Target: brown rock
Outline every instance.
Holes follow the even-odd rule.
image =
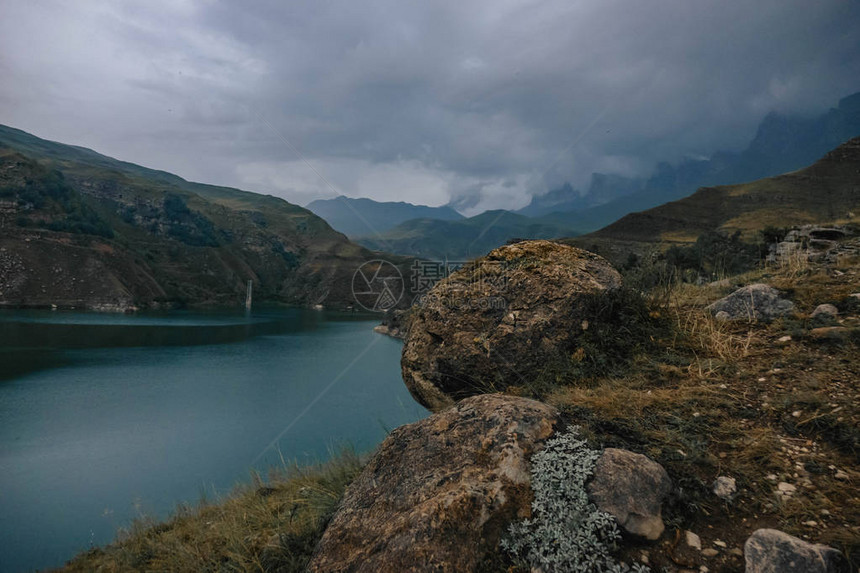
[[[665,526],[662,520],[661,509],[662,502],[671,491],[672,486],[670,478],[662,466],[645,456],[624,450],[607,448],[598,460],[595,466],[592,479],[587,486],[590,500],[601,510],[613,515],[623,529],[629,533],[651,540],[656,540],[662,535]]]
[[[498,544],[509,523],[530,516],[531,491],[529,484],[530,458],[552,434],[559,423],[558,412],[550,406],[533,400],[499,395],[483,395],[461,401],[457,406],[413,424],[396,429],[386,439],[360,475],[349,487],[339,508],[323,535],[310,565],[310,571],[330,572],[432,571],[436,572],[473,571]]]
[[[589,326],[584,307],[584,296],[619,287],[622,279],[606,260],[587,251],[548,241],[525,241],[496,249],[438,283],[414,311],[401,362],[404,381],[416,400],[435,412],[468,395],[503,390],[509,386],[527,384],[534,375],[556,360],[568,361],[578,348],[577,339]]]
[[[810,338],[817,340],[842,340],[848,337],[851,331],[849,328],[838,326],[832,326],[830,327],[822,327],[811,329],[809,333]]]

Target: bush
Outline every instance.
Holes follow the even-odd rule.
[[[39,211],[39,218],[32,218],[22,215],[17,218],[16,223],[23,227],[40,227],[62,232],[89,235],[96,235],[112,239],[114,234],[112,228],[93,208],[89,206],[78,192],[66,183],[61,173],[54,171],[38,171],[34,176],[28,177],[22,185],[4,188],[1,195],[15,197],[19,206],[26,211]]]
[[[687,270],[693,270],[703,275],[714,277],[739,274],[753,269],[761,259],[763,253],[758,245],[744,242],[740,238],[740,230],[731,235],[716,231],[709,231],[699,236],[695,244],[687,247],[672,247],[668,249],[665,255],[667,263],[671,266],[682,271]]]
[[[600,453],[589,448],[584,440],[579,439],[577,428],[573,427],[567,432],[550,439],[543,450],[532,456],[531,485],[534,493],[533,518],[511,525],[508,537],[502,541],[502,547],[529,566],[547,573],[648,572],[648,568],[637,564],[631,567],[615,560],[610,554],[621,535],[613,517],[599,510],[589,501],[585,487]]]
[[[217,236],[213,223],[200,213],[190,210],[182,197],[175,194],[167,194],[163,201],[164,215],[168,222],[167,235],[187,245],[194,246],[214,247],[220,245]]]

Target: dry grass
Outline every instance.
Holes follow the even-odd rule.
[[[325,464],[303,468],[295,466],[273,471],[266,482],[256,475],[250,484],[238,488],[225,499],[212,503],[203,503],[197,508],[180,507],[171,519],[161,523],[149,518],[138,519],[128,528],[120,531],[116,543],[81,554],[63,569],[74,572],[168,571],[181,572],[227,571],[236,572],[283,572],[304,571],[314,547],[348,484],[360,470],[362,462],[353,452],[345,451]]]
[[[656,312],[668,316],[673,333],[658,344],[662,351],[640,355],[627,375],[558,388],[547,398],[599,445],[630,448],[650,456],[667,468],[678,490],[663,514],[669,526],[697,532],[706,544],[717,538],[738,549],[752,531],[760,527],[774,527],[813,541],[830,544],[853,556],[855,567],[860,559],[860,358],[855,337],[838,342],[817,342],[805,334],[817,324],[805,317],[818,303],[843,301],[849,293],[860,291],[860,268],[842,267],[839,274],[831,267],[799,264],[761,270],[715,284],[701,286],[673,283],[651,300]],[[716,322],[703,308],[739,285],[765,281],[784,291],[796,302],[797,316],[769,324]],[[730,505],[713,496],[710,485],[720,474],[736,478],[740,493]],[[723,553],[707,564],[711,571],[735,571],[743,564]],[[662,546],[648,548],[652,564],[671,564]],[[776,494],[777,484],[784,481],[797,487],[796,493],[789,497]],[[777,342],[784,335],[794,335],[789,343]],[[855,319],[845,315],[839,319],[846,325]],[[849,479],[836,478],[837,472],[845,472]]]

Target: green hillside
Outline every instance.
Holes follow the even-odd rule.
[[[0,271],[0,306],[68,306],[119,309],[135,306],[182,305],[233,305],[242,303],[248,279],[255,283],[255,300],[295,304],[319,304],[342,307],[352,304],[351,278],[358,266],[375,255],[350,241],[311,212],[278,198],[228,188],[189,182],[174,175],[106,157],[91,150],[43,140],[19,130],[0,125]],[[394,257],[394,262],[408,267],[408,261]]]

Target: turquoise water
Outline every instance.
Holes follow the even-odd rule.
[[[399,377],[400,342],[372,332],[375,317],[359,317],[293,309],[242,314],[193,312],[133,315],[19,311],[0,312],[0,550],[0,571],[18,572],[59,565],[81,550],[113,540],[116,530],[139,514],[166,516],[178,503],[217,498],[238,482],[247,481],[252,467],[262,470],[285,459],[309,462],[325,459],[332,450],[348,443],[361,452],[374,448],[391,428],[423,417],[427,412],[412,400]]]

